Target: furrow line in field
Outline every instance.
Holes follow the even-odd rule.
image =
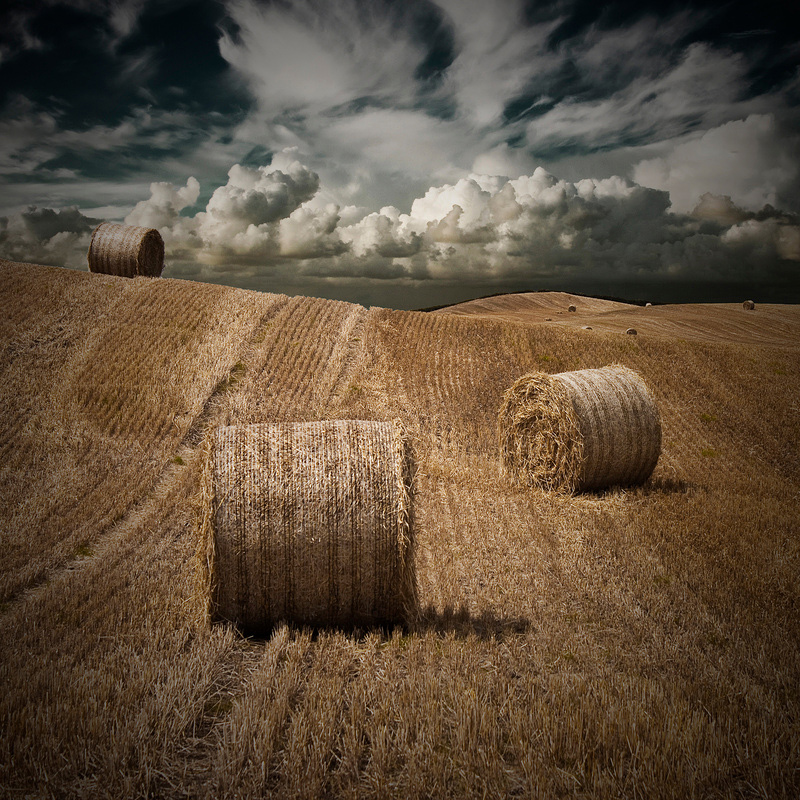
[[[420,499],[419,505],[416,511],[418,523],[417,542],[417,572],[419,584],[419,598],[423,612],[429,614],[441,614],[451,599],[445,586],[447,577],[452,574],[455,557],[450,541],[452,526],[452,520],[445,487],[442,481],[424,477],[418,488]]]
[[[320,395],[318,400],[320,408],[326,412],[334,409],[341,404],[357,366],[365,351],[363,337],[365,326],[369,311],[361,306],[354,306],[342,323],[338,339],[332,351],[324,374],[318,383],[318,387]]]
[[[455,411],[454,402],[458,395],[455,389],[454,373],[463,374],[463,368],[462,357],[464,346],[457,338],[461,321],[456,317],[450,317],[439,336],[439,347],[441,354],[440,369],[437,376],[440,407],[447,416],[452,419]],[[474,324],[470,327],[474,329]]]
[[[281,374],[281,383],[286,387],[285,402],[288,406],[298,405],[310,395],[313,390],[314,367],[322,360],[324,353],[330,349],[331,343],[328,328],[336,307],[333,301],[318,300],[312,303],[309,321],[302,331],[302,335],[297,341],[290,358],[284,363],[284,368]]]
[[[224,417],[224,424],[264,422],[279,419],[281,402],[279,385],[276,379],[277,366],[285,358],[290,336],[307,309],[301,297],[283,297],[279,305],[274,306],[274,314],[261,326],[258,334],[253,339],[243,362],[244,373],[234,375],[235,393],[224,398],[227,407]]]
[[[457,317],[453,317],[446,333],[444,344],[446,348],[446,359],[444,365],[445,374],[443,375],[444,395],[444,401],[448,409],[454,408],[463,390],[459,389],[456,380],[456,375],[463,382],[467,378],[468,370],[468,365],[465,361],[464,355],[470,351],[471,345],[468,339],[464,340],[460,337],[474,332],[475,325],[470,326],[472,330],[467,329]],[[468,384],[465,388],[469,393],[472,389]]]
[[[322,412],[324,405],[320,402],[318,384],[325,381],[329,363],[335,347],[342,342],[342,328],[349,312],[349,306],[337,301],[328,301],[314,335],[314,346],[307,347],[303,365],[298,372],[302,373],[303,379],[297,379],[292,398],[292,403],[310,402],[318,414]],[[330,377],[328,383],[322,387],[323,391],[330,390]],[[315,397],[319,400],[313,403]]]
[[[8,413],[3,414],[5,426],[0,435],[0,459],[5,467],[5,457],[10,454],[17,443],[16,439],[19,433],[29,419],[29,414],[24,412],[15,414],[13,409]]]
[[[18,449],[20,445],[18,438],[22,430],[29,421],[31,417],[30,412],[24,412],[14,415],[12,410],[11,412],[2,414],[6,426],[3,430],[0,436],[0,463],[2,463],[2,471],[13,471],[15,462],[18,456]]]
[[[297,373],[299,359],[304,348],[312,344],[307,341],[309,329],[314,331],[314,324],[319,311],[315,302],[307,298],[298,298],[294,304],[295,312],[290,319],[291,325],[287,328],[282,328],[275,342],[276,346],[265,360],[261,376],[267,377],[267,388],[272,407],[271,414],[281,418],[285,416],[287,407],[291,407],[291,400],[300,378]]]
[[[256,357],[259,343],[263,341],[267,332],[283,314],[290,302],[288,297],[278,296],[265,314],[242,350],[243,362],[237,362],[230,371],[226,379],[218,383],[214,390],[205,402],[197,418],[184,435],[179,448],[193,448],[201,442],[205,431],[212,425],[214,420],[226,424],[225,415],[219,408],[222,398],[229,399],[229,394],[244,393],[244,384],[240,381],[239,374],[242,364],[247,365]]]
[[[237,420],[254,422],[311,419],[322,413],[318,383],[325,372],[331,351],[339,340],[342,320],[347,314],[348,304],[310,298],[293,298],[281,317],[285,317],[288,324],[283,324],[267,338],[257,357],[254,367],[245,378],[239,400],[240,406],[233,414]],[[276,319],[277,326],[283,319]]]

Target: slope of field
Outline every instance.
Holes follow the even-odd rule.
[[[557,292],[537,292],[504,295],[461,303],[438,310],[433,313],[485,317],[525,323],[544,323],[605,332],[623,332],[632,327],[640,334],[697,341],[766,345],[793,348],[800,339],[800,307],[796,305],[759,304],[753,311],[745,311],[740,304],[688,304],[652,306],[648,307]],[[576,307],[575,313],[567,311],[571,305]]]
[[[742,308],[628,308],[594,303],[550,322],[479,314],[400,312],[318,299],[261,294],[172,280],[123,279],[0,261],[0,532],[3,556],[0,566],[0,796],[83,797],[797,797],[800,790],[800,353],[796,308],[759,308],[739,324]],[[407,628],[353,632],[305,630],[281,623],[267,639],[247,639],[228,626],[205,623],[195,566],[202,438],[221,423],[348,418],[402,418],[413,436],[418,466],[415,505],[420,613]],[[538,369],[554,372],[620,362],[640,372],[653,390],[664,420],[663,454],[648,485],[572,497],[517,489],[499,474],[495,420],[502,393],[521,373]],[[664,315],[651,331],[636,314]],[[705,317],[732,327],[702,332]],[[619,333],[633,323],[637,338]]]

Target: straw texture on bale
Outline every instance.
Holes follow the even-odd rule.
[[[520,377],[505,393],[498,419],[501,458],[504,471],[520,484],[564,491],[580,491],[643,483],[651,474],[659,458],[661,446],[661,425],[657,407],[642,378],[627,367],[615,366],[556,374],[534,373]]]
[[[399,422],[344,420],[220,427],[210,438],[205,482],[202,566],[211,619],[232,621],[247,632],[267,631],[281,620],[306,625],[348,627],[406,621],[416,607],[416,584],[413,565],[412,462],[408,440]]]
[[[164,264],[164,243],[160,234],[156,229],[105,222],[97,226],[92,235],[87,257],[89,268],[91,272],[108,274],[125,277],[145,276],[150,277],[160,277]]]
[[[755,306],[754,302],[751,300],[747,300],[742,303],[744,310],[754,310]]]

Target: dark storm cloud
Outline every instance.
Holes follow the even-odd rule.
[[[236,83],[227,79],[227,66],[218,51],[216,26],[223,14],[223,7],[217,2],[164,2],[154,3],[60,2],[17,3],[4,11],[2,19],[15,20],[0,36],[5,55],[0,65],[0,107],[19,94],[32,103],[57,113],[62,127],[85,129],[95,124],[114,125],[129,115],[131,107],[145,102],[156,103],[163,110],[194,108],[228,114],[240,112],[249,102],[245,93],[236,90]],[[25,46],[25,39],[34,40],[35,46]]]
[[[10,260],[69,266],[83,266],[91,232],[101,220],[86,217],[75,207],[56,211],[52,209],[31,207],[10,217],[0,217],[0,252]]]
[[[149,172],[163,174],[163,163],[192,152],[212,135],[222,136],[245,117],[251,100],[218,52],[216,26],[225,10],[216,2],[102,2],[98,0],[53,1],[13,4],[3,9],[0,30],[0,178],[10,182],[129,181]]]

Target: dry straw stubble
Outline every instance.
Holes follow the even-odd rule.
[[[156,229],[105,222],[97,226],[93,232],[87,257],[90,271],[124,277],[144,276],[149,277],[160,277],[164,266],[164,243],[160,234]]]
[[[661,453],[661,427],[658,409],[642,378],[627,367],[615,366],[556,374],[532,373],[521,377],[505,392],[498,419],[501,458],[504,470],[518,483],[556,490],[580,491],[643,483],[650,476]]]
[[[342,420],[334,421],[228,426],[216,430],[209,444],[201,544],[203,579],[212,619],[232,621],[248,633],[268,632],[279,620],[314,626],[362,626],[407,621],[416,606],[416,584],[413,565],[412,460],[408,440],[398,422]]]

